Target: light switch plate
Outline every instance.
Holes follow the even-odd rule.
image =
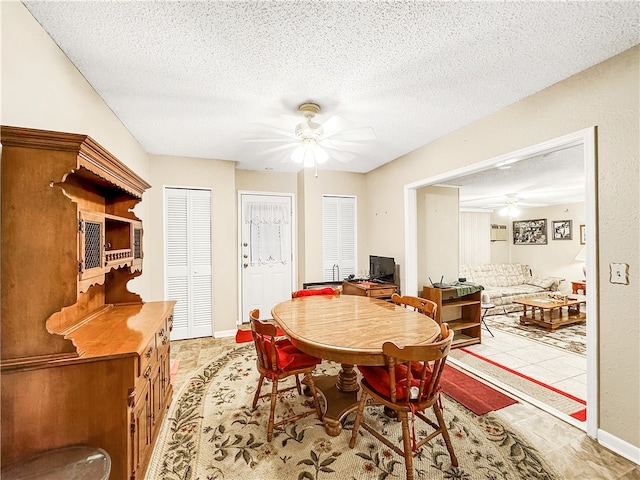
[[[628,264],[620,263],[610,263],[610,283],[623,284],[628,285],[629,282],[628,277]]]

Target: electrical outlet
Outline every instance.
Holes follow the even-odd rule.
[[[628,276],[628,264],[618,263],[610,263],[610,282],[612,283],[623,284],[627,285],[629,283]]]

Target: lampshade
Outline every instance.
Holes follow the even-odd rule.
[[[295,149],[291,155],[291,159],[296,163],[302,163],[304,167],[312,167],[326,162],[329,157],[325,150],[317,144],[315,140],[309,138],[303,140],[299,146]]]
[[[578,261],[582,262],[586,262],[586,246],[583,246],[579,251],[575,257],[575,260]]]

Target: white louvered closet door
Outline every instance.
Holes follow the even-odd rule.
[[[165,188],[166,234],[166,298],[177,301],[174,313],[173,329],[171,333],[172,340],[212,336],[213,332],[212,297],[211,224],[211,192],[207,190],[174,188]]]
[[[352,274],[357,275],[357,250],[356,197],[323,196],[323,281],[340,281]]]

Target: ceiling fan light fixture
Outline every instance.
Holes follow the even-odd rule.
[[[301,164],[305,167],[313,167],[324,163],[328,160],[329,156],[324,149],[322,149],[314,139],[304,139],[300,145],[292,152],[291,159],[296,163]]]
[[[520,213],[520,209],[516,207],[518,200],[516,197],[507,197],[507,205],[500,210],[499,213],[502,216],[506,216],[510,218],[517,217]]]

